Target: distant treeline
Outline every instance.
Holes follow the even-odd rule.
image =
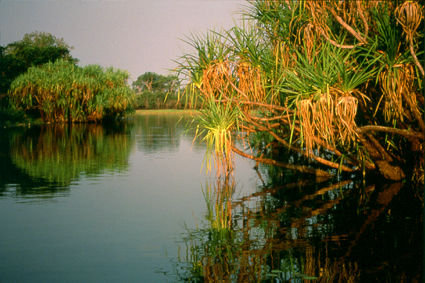
[[[192,108],[199,109],[202,105],[200,101],[188,100],[185,95],[185,89],[181,87],[181,82],[177,76],[171,75],[166,76],[151,72],[146,72],[137,78],[137,80],[132,83],[133,90],[136,94],[135,105],[134,105],[136,109],[183,109]]]
[[[43,122],[78,122],[99,121],[109,118],[123,116],[127,113],[134,111],[135,96],[128,83],[129,75],[127,71],[111,68],[104,68],[98,65],[90,65],[83,67],[77,66],[78,59],[74,58],[70,55],[71,47],[63,40],[44,32],[35,32],[25,35],[22,40],[11,43],[4,47],[0,46],[0,125],[7,125],[32,122],[39,120]]]
[[[38,122],[96,122],[123,116],[137,109],[198,109],[202,106],[200,102],[188,97],[177,76],[170,75],[165,76],[150,72],[145,73],[137,78],[130,87],[128,81],[130,77],[128,71],[111,68],[104,68],[98,65],[90,65],[83,67],[77,65],[79,60],[69,55],[72,48],[65,41],[45,32],[34,32],[23,36],[22,40],[11,43],[6,46],[0,46],[0,126]]]

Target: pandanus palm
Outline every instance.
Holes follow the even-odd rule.
[[[423,4],[413,1],[299,1],[292,0],[280,1],[252,0],[245,15],[251,22],[227,31],[209,33],[206,37],[195,36],[189,43],[197,50],[197,54],[187,54],[181,57],[179,72],[189,75],[190,82],[204,99],[214,97],[208,103],[215,103],[215,107],[208,107],[203,113],[204,117],[213,115],[220,109],[233,109],[237,112],[238,130],[232,129],[231,134],[245,138],[247,133],[262,133],[262,137],[268,134],[270,143],[263,148],[285,147],[334,170],[351,172],[373,170],[388,179],[399,180],[407,175],[423,183],[423,156],[419,155],[424,139],[425,126],[421,110],[424,105],[422,90],[423,71],[421,65],[419,46],[423,46],[423,35],[418,32],[423,24]],[[231,144],[233,151],[258,161],[323,175],[328,174],[322,170],[284,164],[270,155],[267,159],[261,149],[258,155],[247,153]],[[408,163],[408,156],[416,155],[415,164]]]
[[[35,109],[39,110],[43,120],[47,122],[72,122],[99,121],[105,117],[119,115],[132,110],[134,95],[126,81],[130,76],[127,72],[110,68],[105,69],[97,65],[90,65],[82,68],[64,60],[59,60],[53,63],[47,63],[40,67],[32,67],[24,74],[18,77],[12,84],[10,90],[11,101],[17,109]]]

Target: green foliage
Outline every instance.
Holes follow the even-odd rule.
[[[13,51],[9,51],[8,54],[15,57],[19,61],[23,62],[26,69],[32,66],[39,66],[45,63],[49,62],[53,62],[59,59],[65,59],[71,62],[75,62],[77,60],[72,59],[69,54],[70,50],[64,47],[60,47],[48,46],[44,47],[34,46],[27,43],[17,42],[19,43],[11,43],[6,49],[6,53],[10,46],[13,46]]]
[[[133,89],[137,92],[141,92],[145,90],[152,92],[176,92],[179,86],[179,81],[177,77],[172,75],[165,76],[151,72],[146,72],[138,77],[132,84]]]
[[[12,135],[8,135],[8,143],[9,151],[2,152],[5,156],[10,155],[13,166],[17,168],[32,180],[43,180],[49,183],[49,187],[60,186],[69,186],[73,180],[80,178],[82,174],[88,176],[104,172],[123,171],[128,170],[128,157],[134,142],[128,135],[131,126],[123,123],[117,123],[113,125],[95,124],[83,123],[85,124],[76,124],[40,125],[29,128],[25,128]],[[33,193],[39,194],[43,192],[42,188],[34,189]]]
[[[0,46],[0,95],[2,95],[2,102],[0,100],[1,106],[7,106],[5,94],[6,94],[12,82],[19,74],[23,73],[26,69],[24,61],[19,59],[13,55],[5,54],[6,47]]]
[[[365,169],[378,170],[385,178],[401,180],[405,177],[404,171],[409,171],[423,182],[423,158],[418,157],[416,164],[412,167],[409,159],[418,142],[424,140],[425,123],[423,117],[424,100],[422,91],[423,69],[423,28],[424,24],[423,3],[416,1],[305,1],[287,0],[283,1],[251,0],[243,13],[247,20],[241,26],[218,32],[212,31],[203,36],[195,35],[186,42],[195,49],[195,53],[185,54],[180,58],[177,74],[187,75],[189,81],[188,88],[195,97],[199,95],[206,101],[211,98],[215,98],[216,107],[210,107],[207,114],[214,117],[215,108],[239,108],[242,128],[250,133],[264,133],[263,137],[273,137],[265,146],[277,147],[284,146],[331,168],[352,172]],[[233,134],[246,139],[234,129]],[[272,158],[264,161],[271,163],[277,161]],[[401,169],[401,163],[410,169]],[[388,156],[398,156],[394,160]]]
[[[200,110],[200,115],[195,116],[194,120],[197,124],[197,133],[195,139],[199,135],[203,136],[202,140],[206,142],[207,152],[204,160],[207,165],[207,170],[211,170],[211,156],[213,156],[217,162],[218,169],[223,171],[224,175],[231,168],[232,156],[232,151],[231,147],[233,146],[232,131],[238,130],[238,123],[239,109],[236,107],[232,109],[228,103],[226,107],[220,107],[220,98],[218,104],[213,99],[209,99],[206,104],[204,109]],[[222,169],[221,166],[225,166]]]
[[[0,108],[0,126],[6,126],[15,124],[27,120],[24,111],[20,110],[17,110],[9,108]]]
[[[29,34],[25,34],[22,40],[11,43],[4,47],[0,47],[0,93],[6,94],[12,81],[19,75],[23,73],[32,66],[39,66],[48,62],[54,62],[59,59],[64,59],[68,61],[76,63],[78,60],[69,55],[72,48],[63,39],[59,39],[51,34],[43,32],[34,32]]]
[[[34,32],[29,34],[25,34],[22,40],[11,43],[4,47],[0,46],[0,124],[5,125],[28,121],[28,119],[19,111],[10,107],[9,97],[7,93],[13,81],[20,75],[26,72],[31,66],[38,66],[50,62],[54,62],[59,59],[63,59],[75,63],[79,61],[70,55],[71,47],[62,39],[57,38],[51,34],[44,32]]]
[[[90,65],[83,68],[63,59],[54,62],[50,62],[38,67],[30,67],[26,73],[21,75],[12,83],[9,94],[14,108],[25,110],[37,109],[44,122],[72,122],[99,121],[107,117],[123,116],[126,112],[131,112],[134,99],[134,94],[126,83],[129,75],[126,71],[109,68],[105,69],[97,65]]]
[[[74,48],[65,42],[63,38],[58,38],[51,34],[46,32],[40,32],[36,31],[36,32],[25,34],[22,40],[11,43],[6,46],[5,51],[6,54],[15,56],[19,59],[26,61],[28,67],[35,65],[43,64],[50,61],[54,62],[58,59],[62,58],[76,63],[78,60],[74,58],[70,55],[70,51]]]
[[[180,100],[180,81],[177,76],[169,75],[165,76],[151,72],[146,72],[137,78],[132,84],[133,91],[136,93],[136,99],[135,108],[144,109],[167,109],[171,108],[180,109],[185,107],[184,102]]]
[[[42,32],[36,31],[31,33],[25,34],[22,40],[17,42],[38,47],[59,47],[69,49],[73,49],[73,47],[68,45],[64,40],[63,38],[58,38],[51,34],[46,32]]]

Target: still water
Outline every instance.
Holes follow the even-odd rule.
[[[231,179],[216,178],[201,171],[205,150],[204,144],[192,143],[193,132],[183,136],[185,122],[176,123],[181,117],[170,115],[137,116],[112,126],[89,124],[36,126],[1,130],[0,141],[0,282],[298,282],[423,282],[423,256],[422,189],[407,182],[386,184],[369,180],[365,182],[348,177],[322,181],[261,165],[256,171],[252,161],[236,157],[235,174]]]
[[[91,124],[33,126],[29,128],[11,129],[1,133],[0,204],[0,282],[164,282],[172,279],[163,274],[172,271],[172,259],[178,256],[180,236],[190,228],[196,228],[196,218],[205,214],[205,204],[202,189],[209,177],[201,168],[205,152],[204,146],[197,143],[192,145],[192,135],[183,136],[185,122],[177,123],[180,117],[168,116],[134,116],[131,120],[113,127]],[[251,190],[257,180],[251,163],[239,160],[237,173],[240,178],[239,187]]]

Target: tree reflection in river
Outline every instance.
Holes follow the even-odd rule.
[[[96,275],[110,278],[115,275],[106,270],[120,271],[119,276],[130,273],[126,268],[138,261],[140,265],[132,270],[135,277],[155,271],[147,265],[155,260],[162,251],[165,234],[172,233],[168,219],[180,209],[191,212],[190,201],[201,188],[196,182],[193,192],[188,180],[196,179],[192,173],[184,175],[188,170],[187,152],[182,150],[183,154],[162,152],[175,149],[179,143],[189,150],[192,136],[181,139],[182,127],[175,129],[176,117],[161,117],[138,118],[110,127],[93,124],[31,126],[27,128],[6,129],[0,136],[0,196],[4,196],[4,207],[10,208],[8,197],[52,198],[68,192],[75,179],[84,179],[82,185],[75,185],[74,195],[81,194],[58,205],[16,206],[4,212],[16,216],[16,221],[5,221],[2,231],[9,227],[9,232],[3,234],[3,259],[9,263],[9,270],[17,270],[31,278],[35,269],[39,272],[38,283],[44,279],[44,270],[54,271],[64,276],[73,274],[79,278],[89,278],[73,270],[81,270],[88,255],[86,247],[94,247],[103,252],[101,258],[91,257],[90,265],[98,267]],[[423,228],[422,222],[423,190],[407,183],[380,184],[372,180],[343,179],[320,181],[291,173],[275,167],[260,166],[258,187],[255,192],[236,197],[241,186],[233,179],[214,179],[202,186],[207,212],[204,218],[194,214],[198,229],[188,230],[182,240],[180,254],[173,259],[175,281],[206,282],[307,282],[316,278],[314,282],[422,282]],[[85,177],[92,175],[100,178],[111,172],[125,172],[133,167],[133,174],[111,184],[109,194],[105,194],[104,188],[112,179],[106,178],[100,187],[88,183]],[[144,258],[147,254],[134,249],[142,242],[144,247],[155,245],[155,256]],[[115,239],[115,246],[99,240],[105,231],[109,231],[107,241]],[[30,216],[39,220],[33,227],[23,223]],[[124,253],[134,256],[117,263],[115,257]],[[26,243],[26,261],[23,265],[21,243]],[[168,259],[162,259],[154,265],[160,269]],[[51,268],[52,263],[64,263],[58,269]],[[83,238],[85,246],[72,241]],[[55,253],[49,253],[56,247],[62,247]],[[56,215],[50,222],[44,218]],[[14,238],[19,242],[13,250]],[[181,195],[181,204],[175,205]],[[89,196],[88,202],[80,202]],[[31,213],[19,213],[23,209]],[[137,146],[139,151],[130,152]],[[103,259],[104,266],[97,264]],[[162,158],[166,162],[156,162]]]
[[[367,184],[361,180],[326,181],[306,180],[301,178],[291,183],[286,182],[294,176],[289,175],[286,181],[279,184],[270,181],[257,192],[237,200],[233,199],[234,181],[218,179],[214,184],[207,184],[205,191],[205,198],[207,209],[205,220],[197,230],[189,231],[182,241],[186,247],[186,254],[179,257],[175,264],[174,275],[178,281],[199,282],[308,282],[312,280],[316,282],[422,282],[423,256],[422,202],[417,189],[405,183],[377,184]]]
[[[176,114],[169,114],[167,115],[146,115],[142,117],[145,119],[137,119],[136,123],[137,123],[135,130],[137,146],[140,150],[148,154],[156,152],[169,151],[176,150],[179,146],[181,140],[188,140],[192,141],[195,134],[194,126],[190,126],[194,119],[189,116],[183,116]],[[192,148],[198,149],[204,152],[204,146],[199,147],[199,142],[192,143]]]
[[[1,138],[1,154],[3,158],[1,165],[2,177],[0,183],[0,190],[2,194],[10,193],[23,196],[51,197],[54,193],[67,191],[72,181],[78,179],[81,173],[89,176],[108,171],[117,171],[126,170],[128,166],[127,162],[130,151],[134,142],[128,134],[132,128],[132,123],[117,123],[112,125],[92,124],[62,124],[33,126],[28,128],[10,129]],[[12,190],[9,184],[16,184]]]

